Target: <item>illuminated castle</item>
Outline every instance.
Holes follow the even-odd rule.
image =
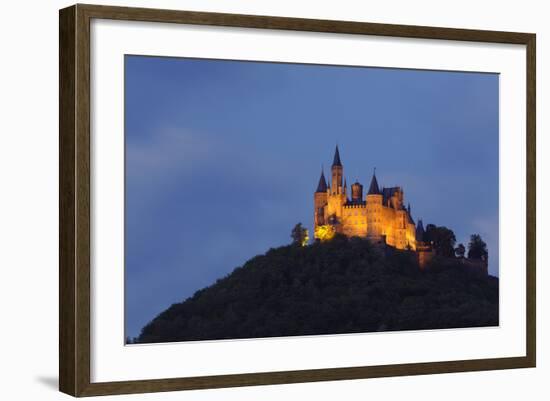
[[[331,169],[332,177],[329,187],[322,170],[317,189],[314,194],[314,228],[315,238],[322,240],[330,238],[336,233],[352,236],[365,237],[376,243],[384,243],[398,249],[414,250],[420,253],[431,252],[422,240],[424,232],[421,219],[416,227],[412,218],[410,206],[404,207],[404,193],[401,187],[380,188],[374,172],[366,196],[363,196],[363,186],[358,182],[351,184],[351,194],[348,194],[347,184],[344,178],[343,167],[340,158],[338,147],[336,147],[333,164]],[[422,260],[428,255],[422,255]]]

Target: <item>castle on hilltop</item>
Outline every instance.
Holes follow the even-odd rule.
[[[416,225],[412,217],[410,203],[406,208],[404,204],[404,190],[400,187],[380,188],[374,171],[366,196],[363,196],[363,186],[357,181],[351,185],[351,193],[348,193],[347,183],[344,177],[343,167],[337,145],[331,170],[332,175],[330,185],[327,185],[323,170],[314,196],[314,228],[315,238],[323,240],[337,233],[343,234],[349,237],[355,236],[367,238],[376,243],[383,243],[398,249],[415,251],[419,253],[419,260],[422,265],[432,251],[430,246],[423,241],[424,231],[422,220]]]

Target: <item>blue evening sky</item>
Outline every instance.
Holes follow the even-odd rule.
[[[313,197],[323,163],[328,177],[336,143],[338,143],[348,185],[357,179],[367,188],[374,166],[380,186],[402,186],[414,218],[453,229],[459,242],[467,244],[470,233],[479,233],[488,244],[491,275],[498,275],[498,200],[499,80],[496,74],[369,68],[131,56],[125,58],[126,214],[126,312],[126,334],[137,337],[142,327],[170,305],[179,302],[228,273],[253,256],[290,242],[290,230],[299,221],[312,231]]]

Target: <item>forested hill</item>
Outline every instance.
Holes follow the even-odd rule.
[[[330,241],[303,247],[291,245],[269,250],[265,255],[256,256],[214,284],[198,291],[182,303],[174,304],[143,328],[136,342],[156,342],[348,333],[361,332],[469,327],[498,325],[498,278],[476,274],[466,270],[457,260],[435,258],[431,266],[423,271],[419,270],[412,253],[403,251],[386,252],[374,247],[366,239],[338,237]]]

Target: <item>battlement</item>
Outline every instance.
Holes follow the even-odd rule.
[[[363,203],[347,203],[343,205],[344,208],[349,209],[365,209],[366,207],[366,202],[361,202]]]

